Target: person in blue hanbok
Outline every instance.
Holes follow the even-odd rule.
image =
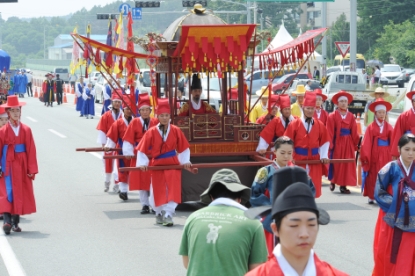
[[[274,174],[278,169],[289,166],[294,166],[292,162],[294,147],[294,143],[288,136],[281,136],[275,141],[274,148],[274,152],[275,158],[273,163],[258,170],[258,171],[252,185],[251,190],[250,204],[255,207],[271,205],[273,178]],[[274,238],[274,234],[270,226],[272,220],[271,213],[269,215],[263,218],[262,222],[265,232],[266,241],[269,253],[271,254],[275,247]],[[315,187],[310,177],[308,181],[310,188],[315,196]]]
[[[93,119],[93,118],[95,114],[95,98],[94,100],[95,94],[95,90],[92,89],[92,83],[88,83],[87,87],[84,90],[82,97],[84,101],[83,104],[83,113],[87,120],[89,118]]]
[[[83,77],[81,75],[79,83],[77,83],[75,91],[76,93],[77,100],[76,107],[76,111],[79,111],[80,113],[80,117],[82,117],[84,116],[83,111],[83,104],[84,100],[82,96],[83,93],[85,88],[85,85]]]
[[[26,71],[22,70],[19,75],[19,82],[18,91],[19,97],[24,98],[24,94],[26,93],[28,81],[27,80],[27,76],[23,73]]]
[[[18,93],[19,89],[20,82],[21,80],[20,75],[20,71],[16,71],[15,75],[13,77],[13,94],[16,95],[20,93]]]
[[[103,105],[101,115],[102,115],[106,112],[110,110],[109,107],[111,104],[111,98],[112,92],[111,88],[109,84],[106,84],[103,92],[103,96],[104,100],[103,101]]]
[[[375,266],[372,275],[398,276],[409,276],[415,275],[415,268],[414,264],[415,256],[415,161],[415,136],[411,133],[402,135],[398,143],[400,157],[396,160],[388,163],[379,171],[375,189],[375,198],[380,208],[374,236],[374,256]]]

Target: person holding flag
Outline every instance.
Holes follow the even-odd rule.
[[[83,93],[85,88],[85,85],[83,76],[81,76],[79,80],[79,83],[76,84],[76,88],[75,91],[77,99],[76,106],[76,111],[79,111],[80,113],[80,117],[82,117],[84,116],[84,112],[83,108],[84,104],[84,100],[82,96]]]
[[[92,120],[95,115],[95,101],[94,99],[95,95],[95,91],[92,87],[92,83],[89,82],[84,90],[83,94],[82,92],[82,97],[84,101],[83,104],[83,108],[82,106],[83,113],[87,120],[90,117]]]

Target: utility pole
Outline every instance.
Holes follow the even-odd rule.
[[[356,64],[357,44],[357,0],[350,0],[350,71],[356,72]]]
[[[46,58],[46,34],[45,36],[46,33],[46,29],[45,31],[46,26],[44,26],[44,61]]]
[[[326,33],[323,38],[322,43],[322,58],[323,58],[321,66],[321,77],[326,77],[326,71],[327,65],[326,61],[327,57],[327,33]],[[327,4],[328,3],[324,2],[322,4],[322,27],[325,28],[327,27]]]

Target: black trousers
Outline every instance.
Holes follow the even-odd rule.
[[[4,213],[3,216],[4,224],[9,223],[7,224],[14,225],[18,225],[20,222],[20,216],[18,215],[12,215],[9,213]]]
[[[62,95],[63,95],[62,91],[58,91],[56,92],[57,98],[57,104],[62,104]]]
[[[29,82],[27,85],[27,92],[28,96],[33,96],[32,86],[32,82]]]

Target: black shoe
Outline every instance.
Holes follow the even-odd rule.
[[[152,209],[150,209],[151,214],[156,214],[156,212]]]
[[[5,223],[3,226],[3,230],[6,235],[9,235],[12,227],[9,223]]]
[[[13,225],[12,227],[12,231],[15,232],[22,232],[21,228],[17,225]]]
[[[119,196],[122,200],[127,201],[128,200],[128,196],[127,192],[121,193],[120,191]]]
[[[149,214],[150,213],[150,209],[149,206],[144,205],[142,209],[141,214]]]
[[[80,115],[80,117],[83,117],[85,115]]]

